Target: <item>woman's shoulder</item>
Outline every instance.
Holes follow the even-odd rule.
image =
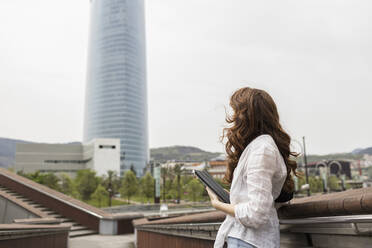
[[[249,145],[252,149],[259,148],[267,149],[270,150],[275,151],[278,149],[274,140],[271,135],[267,134],[263,134],[255,138]]]
[[[257,137],[249,143],[245,149],[244,150],[240,158],[241,161],[244,157],[248,157],[252,154],[259,152],[259,153],[264,152],[268,152],[274,155],[278,149],[273,138],[269,135],[268,134],[264,134]]]
[[[243,152],[240,158],[239,162],[243,162],[246,165],[251,168],[255,166],[272,166],[271,162],[276,160],[276,159],[280,153],[277,147],[273,138],[269,135],[264,134],[257,137],[253,140],[250,143]],[[259,156],[261,162],[259,164],[257,159]],[[263,162],[262,158],[263,159],[267,162]]]

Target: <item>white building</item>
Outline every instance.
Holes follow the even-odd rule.
[[[119,176],[120,170],[120,139],[94,139],[87,143],[56,144],[38,143],[20,143],[16,144],[15,164],[14,168],[16,172],[21,171],[25,173],[33,173],[37,171],[44,172],[65,173],[73,177],[78,170],[87,169],[91,169],[97,172],[98,175],[106,174],[108,170],[116,171]]]

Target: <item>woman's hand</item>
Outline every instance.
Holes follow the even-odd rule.
[[[207,187],[206,188],[206,189],[211,200],[211,203],[214,208],[232,216],[236,216],[235,215],[234,205],[232,204],[230,204],[224,203],[220,201],[215,193]]]
[[[219,201],[219,200],[217,196],[213,191],[208,188],[210,187],[206,187],[207,192],[210,198],[212,206],[215,207],[216,205]]]

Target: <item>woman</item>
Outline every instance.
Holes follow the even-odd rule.
[[[228,248],[237,247],[247,247],[270,248],[280,247],[279,222],[274,201],[280,194],[282,190],[289,193],[293,192],[295,186],[290,173],[296,174],[297,163],[290,157],[298,155],[290,152],[290,137],[282,128],[279,122],[279,116],[275,103],[269,94],[265,91],[246,87],[238,90],[231,96],[230,103],[234,114],[225,119],[231,126],[224,129],[223,137],[227,137],[226,149],[228,164],[224,180],[231,184],[230,193],[231,204],[222,203],[215,194],[207,188],[213,207],[226,213],[227,217],[220,227],[214,244],[215,248],[223,247],[226,237]]]

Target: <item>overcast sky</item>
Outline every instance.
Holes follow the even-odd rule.
[[[223,151],[223,147],[219,140],[230,95],[239,87],[248,86],[267,90],[277,103],[283,125],[293,138],[299,140],[306,135],[308,153],[319,154],[350,151],[354,148],[372,146],[372,1],[344,0],[325,1],[321,0],[265,1],[233,0],[146,0],[147,57],[150,147],[177,145],[193,145],[209,151]],[[89,0],[0,0],[0,137],[16,138],[40,142],[68,142],[82,139],[84,102],[89,22]]]

